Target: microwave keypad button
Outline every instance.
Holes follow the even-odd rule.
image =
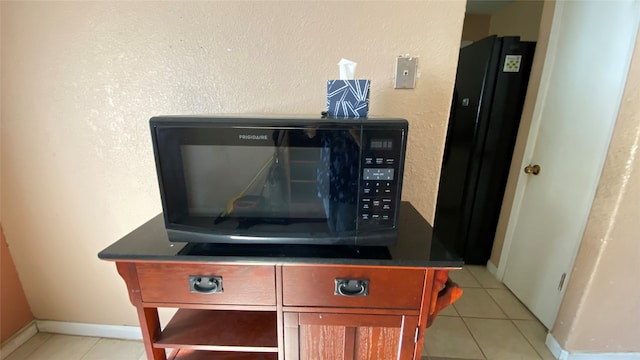
[[[393,165],[394,163],[394,159],[392,158],[388,158],[390,159],[386,159],[385,161],[387,165]]]
[[[389,226],[393,220],[393,213],[395,209],[394,202],[392,199],[395,193],[395,185],[393,181],[394,168],[369,168],[364,171],[365,179],[361,182],[363,195],[360,202],[360,221],[369,224],[366,226]],[[377,164],[381,159],[383,164],[390,165],[394,163],[394,159],[378,158],[374,158]]]
[[[394,180],[394,176],[395,170],[393,167],[385,168],[379,167],[374,168],[363,168],[363,180],[367,181],[371,180],[384,181],[389,181]]]
[[[365,158],[365,164],[370,165],[374,164],[373,163],[373,158]]]
[[[376,158],[376,164],[380,164],[379,165],[383,164],[384,160],[384,158]]]

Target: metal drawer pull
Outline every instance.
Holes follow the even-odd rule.
[[[222,277],[218,276],[203,276],[194,275],[189,276],[190,290],[192,292],[207,294],[216,293],[223,293],[222,282]]]
[[[361,296],[368,296],[369,280],[367,279],[335,279],[335,290],[334,295],[346,296],[350,297]]]

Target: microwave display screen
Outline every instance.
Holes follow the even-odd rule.
[[[393,141],[389,139],[372,139],[371,142],[371,149],[376,150],[389,150],[393,149]]]

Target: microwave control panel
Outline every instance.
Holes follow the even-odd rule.
[[[385,229],[394,228],[400,203],[400,196],[405,147],[405,133],[402,129],[369,130],[365,128],[362,141],[363,151],[358,215],[359,229]]]

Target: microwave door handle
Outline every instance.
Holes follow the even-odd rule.
[[[274,142],[275,140],[274,160],[275,164],[279,164],[279,160],[280,148],[283,142],[285,134],[285,130],[275,130],[277,131],[277,135],[275,137]]]

